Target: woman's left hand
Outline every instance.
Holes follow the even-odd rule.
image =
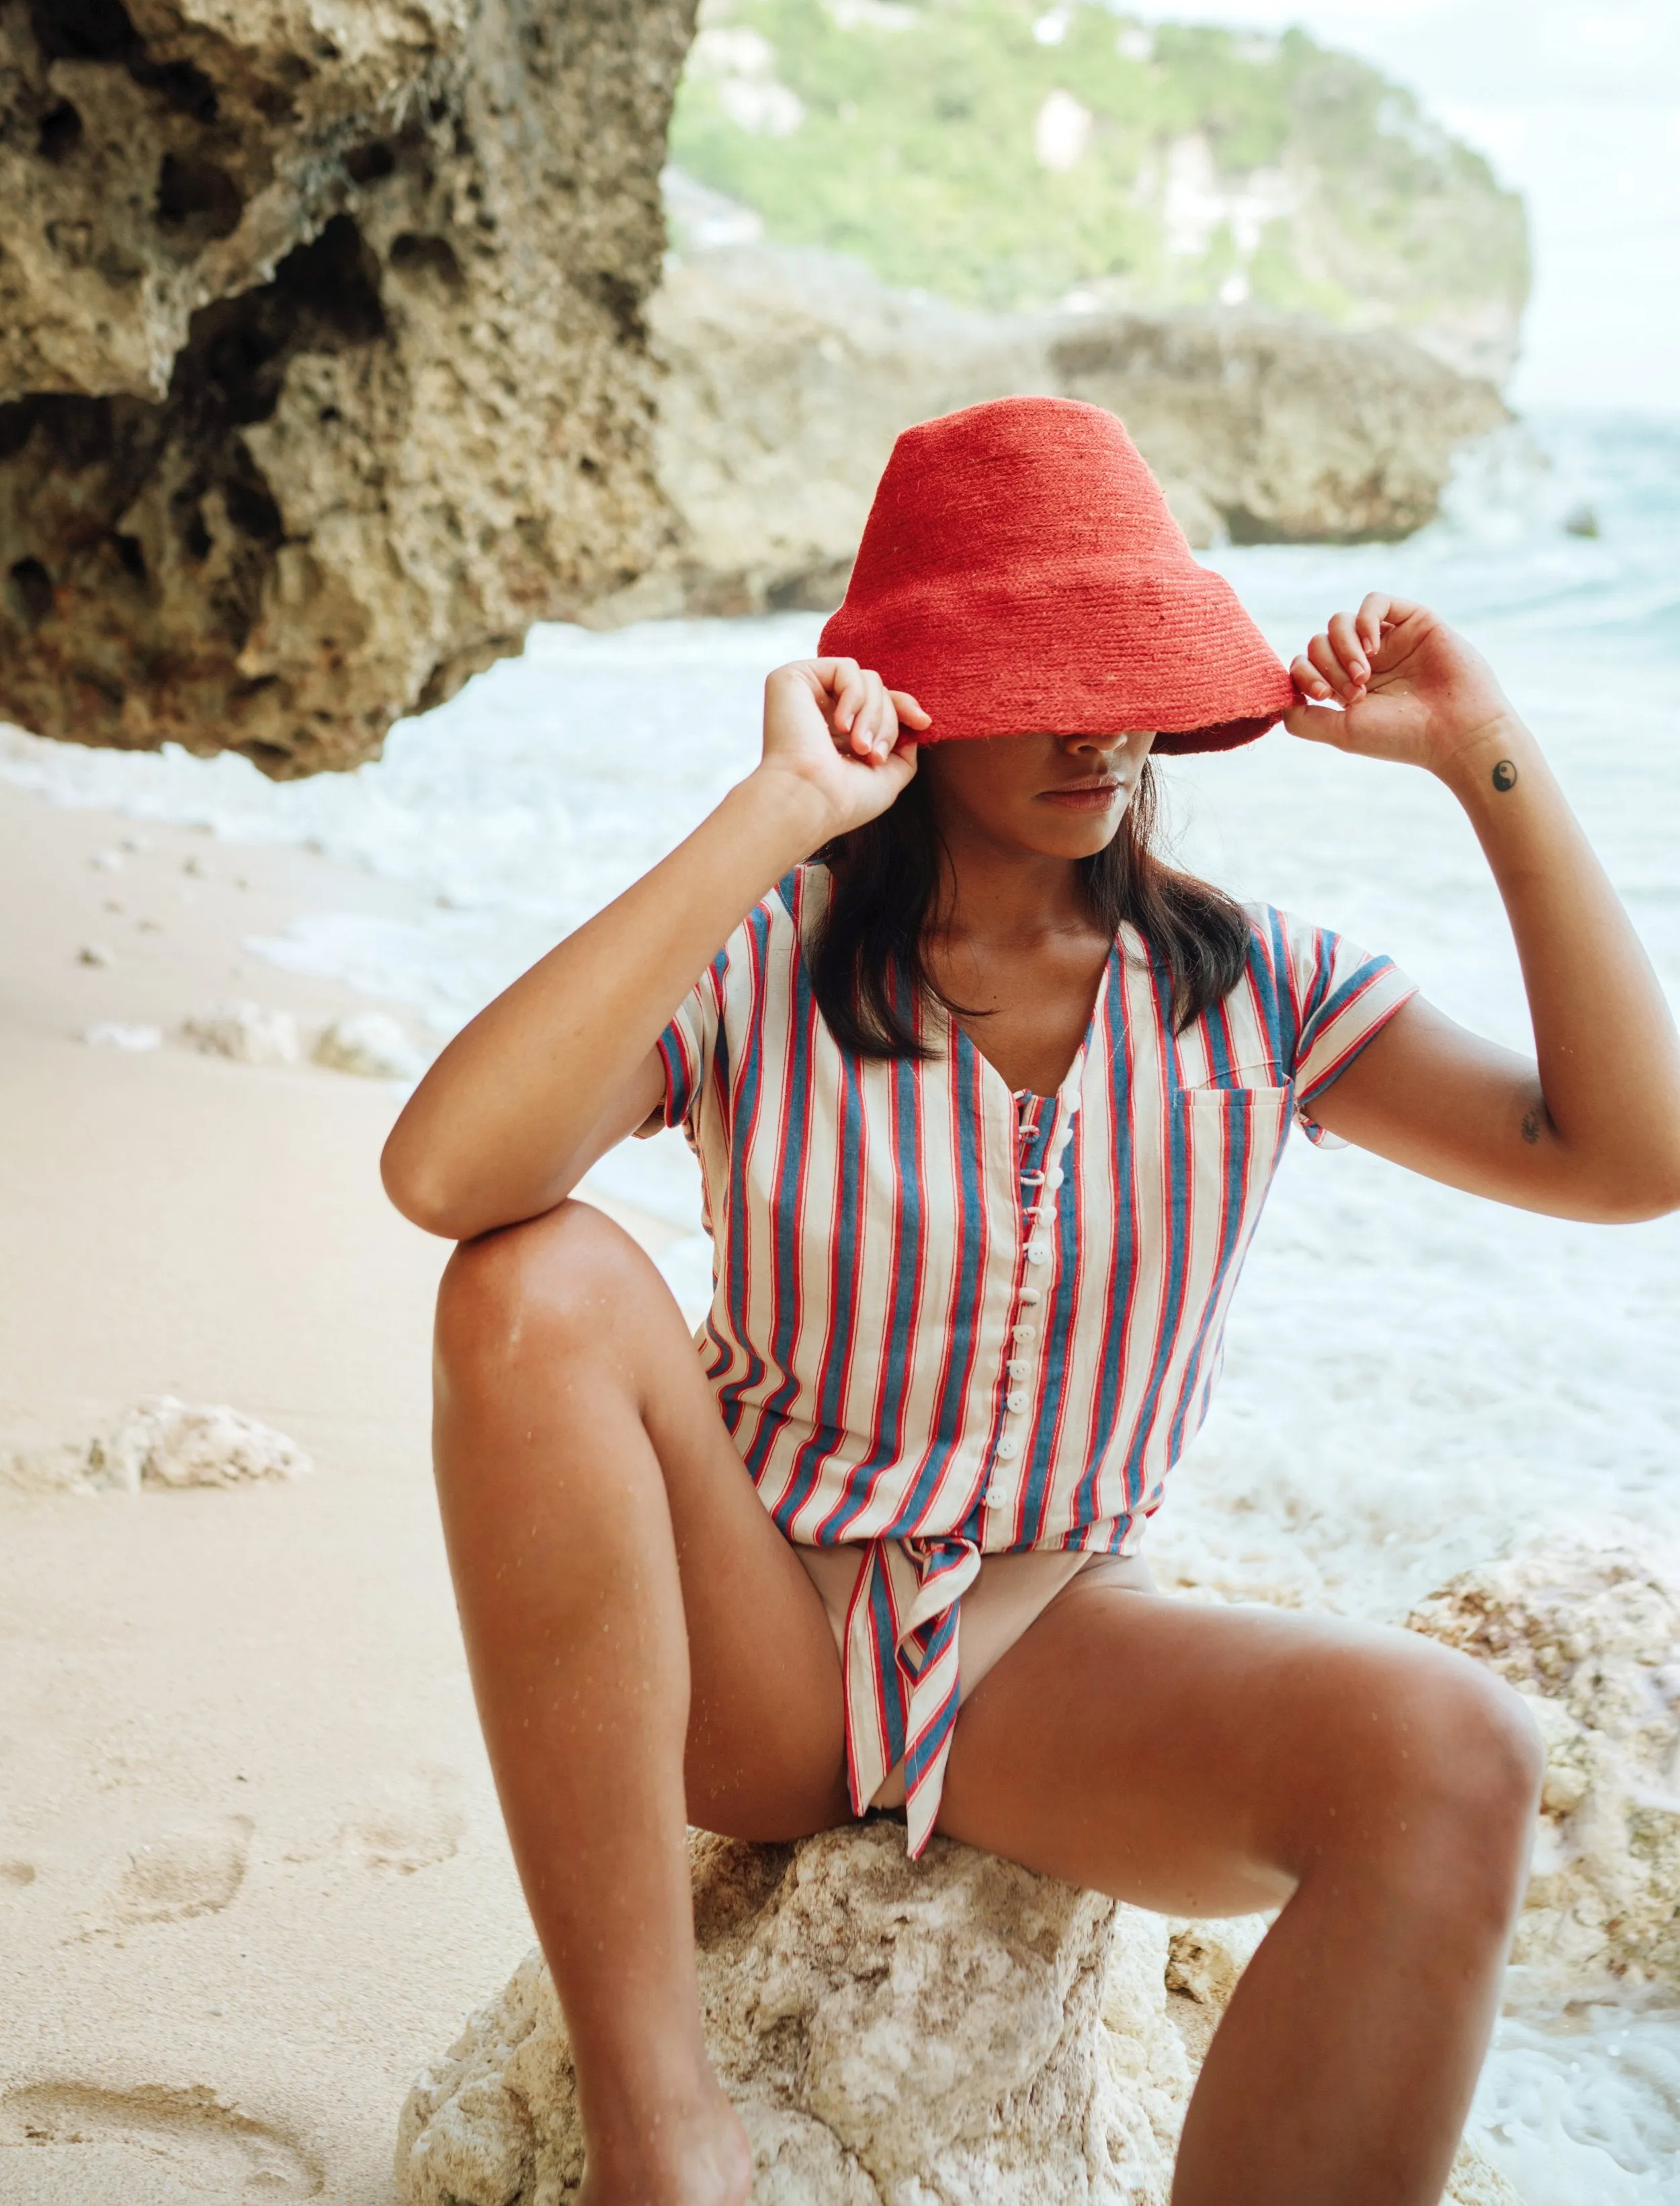
[[[1443,774],[1512,724],[1513,710],[1484,659],[1438,617],[1421,605],[1374,592],[1366,596],[1356,614],[1337,613],[1290,667],[1301,701],[1286,714],[1284,725],[1296,736],[1370,757],[1419,766]]]

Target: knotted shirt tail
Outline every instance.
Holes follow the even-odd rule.
[[[960,1699],[960,1601],[980,1573],[980,1552],[975,1541],[956,1537],[871,1541],[852,1596],[846,1627],[848,1776],[853,1813],[862,1815],[892,1770],[904,1763],[907,1839],[910,1856],[920,1857],[935,1826]]]

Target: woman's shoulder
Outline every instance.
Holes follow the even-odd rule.
[[[772,885],[745,915],[714,958],[711,969],[712,983],[722,997],[759,992],[771,977],[785,975],[799,959],[801,950],[826,908],[831,891],[831,880],[826,867],[809,862],[793,867]]]

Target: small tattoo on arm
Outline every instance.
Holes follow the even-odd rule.
[[[1542,1124],[1542,1112],[1537,1106],[1526,1112],[1521,1122],[1521,1133],[1525,1142],[1533,1145],[1538,1142]]]
[[[1509,760],[1500,760],[1492,767],[1491,778],[1495,790],[1503,793],[1510,790],[1516,783],[1518,776],[1515,763]]]

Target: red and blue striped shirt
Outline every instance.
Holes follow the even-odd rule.
[[[716,1285],[700,1343],[724,1423],[782,1532],[795,1543],[867,1545],[846,1625],[844,1660],[849,1782],[858,1813],[903,1759],[910,1848],[919,1853],[933,1826],[957,1710],[961,1602],[985,1554],[1027,1547],[1130,1553],[1161,1498],[1165,1476],[1201,1423],[1218,1373],[1228,1303],[1293,1117],[1317,1136],[1306,1108],[1415,991],[1391,962],[1268,907],[1254,907],[1248,970],[1224,1001],[1175,1035],[1165,974],[1135,930],[1123,928],[1107,959],[1086,1039],[1054,1095],[1016,1093],[937,1002],[908,1007],[936,1053],[926,1060],[861,1060],[840,1047],[818,1011],[801,947],[829,891],[825,869],[807,865],[786,877],[734,933],[661,1036],[668,1124],[683,1124],[701,1167]]]

